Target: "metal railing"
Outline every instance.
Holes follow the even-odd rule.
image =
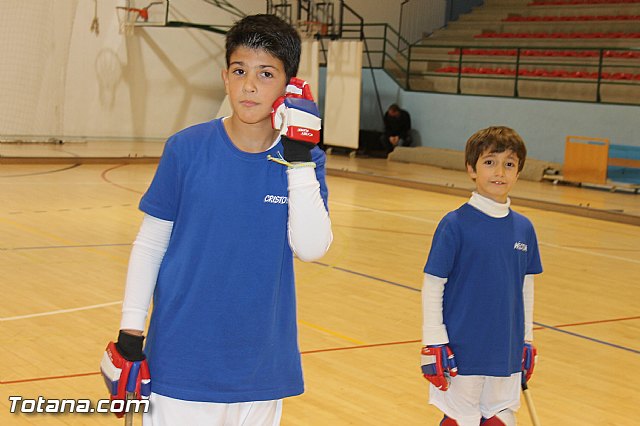
[[[571,47],[567,46],[542,47],[538,46],[503,46],[492,48],[465,45],[451,46],[433,45],[420,43],[409,46],[407,66],[400,69],[405,75],[404,86],[407,90],[467,94],[483,94],[493,96],[632,104],[640,105],[640,48]],[[438,80],[448,82],[439,84]]]

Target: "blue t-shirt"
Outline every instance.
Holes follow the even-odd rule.
[[[533,226],[527,218],[513,211],[503,218],[492,218],[468,204],[446,215],[439,224],[435,233],[424,272],[448,280],[444,287],[443,308],[443,320],[448,332],[450,346],[456,357],[459,375],[508,376],[521,370],[524,336],[524,313],[523,290],[524,277],[528,274],[538,274],[542,272],[537,240]]]
[[[303,393],[303,382],[297,336],[293,259],[287,236],[288,208],[288,182],[285,167],[267,159],[267,155],[277,156],[283,150],[280,141],[266,153],[246,153],[235,147],[226,132],[220,119],[190,127],[172,136],[167,143],[152,183],[140,202],[140,209],[151,216],[174,222],[172,233],[158,276],[146,346],[154,393],[183,400],[228,403],[278,399]],[[323,201],[327,204],[327,190],[325,182],[325,154],[318,148],[314,148],[312,155]]]

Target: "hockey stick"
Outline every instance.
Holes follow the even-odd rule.
[[[526,380],[523,380],[521,385],[522,389],[530,416],[533,426],[542,426],[539,419],[534,405],[533,400],[527,385]]]
[[[134,412],[129,405],[128,402],[136,399],[136,388],[138,375],[140,374],[140,362],[136,360],[133,364],[129,372],[126,388],[125,401],[125,426],[133,426],[133,422]]]
[[[129,410],[126,412],[125,417],[125,426],[133,426],[133,420],[134,414],[133,410]],[[126,394],[126,401],[136,399],[135,396],[135,392],[131,392],[127,391]],[[128,404],[125,404],[125,408],[126,406]]]

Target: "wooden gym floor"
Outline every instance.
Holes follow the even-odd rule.
[[[427,384],[418,371],[421,324],[420,291],[423,267],[435,228],[442,215],[465,202],[469,183],[464,174],[420,166],[389,163],[383,160],[355,159],[333,155],[328,158],[331,214],[335,238],[332,248],[322,260],[312,263],[296,262],[300,340],[306,383],[306,394],[285,401],[283,426],[398,425],[437,425],[442,414],[427,404]],[[9,414],[9,396],[99,400],[107,394],[97,368],[106,342],[116,337],[129,251],[142,217],[136,206],[155,169],[155,163],[129,162],[101,152],[98,156],[113,157],[102,163],[81,160],[77,153],[69,164],[34,164],[27,161],[0,165],[0,236],[0,287],[3,299],[0,309],[0,425],[120,424],[114,415],[80,414]],[[539,350],[539,364],[530,387],[543,425],[635,425],[640,417],[640,309],[640,225],[640,203],[637,195],[520,181],[514,192],[514,209],[527,215],[536,225],[545,271],[536,281],[535,340]],[[562,212],[562,206],[622,214],[627,223]],[[521,425],[531,425],[524,402],[517,419]],[[0,156],[19,147],[0,146]],[[72,143],[55,148],[73,153]]]

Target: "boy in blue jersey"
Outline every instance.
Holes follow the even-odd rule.
[[[526,159],[526,150],[523,140],[514,130],[506,127],[490,127],[474,133],[465,146],[465,160],[468,174],[476,182],[476,189],[468,202],[445,216],[438,225],[424,270],[425,274],[422,292],[423,310],[423,347],[421,353],[422,373],[430,383],[430,402],[445,413],[441,426],[511,426],[516,424],[515,413],[520,404],[519,394],[521,381],[531,378],[535,361],[535,349],[532,344],[533,334],[533,275],[542,272],[535,230],[528,219],[510,209],[509,191],[515,183]]]
[[[150,395],[151,410],[143,416],[144,426],[183,425],[279,425],[283,398],[303,393],[303,383],[297,335],[293,255],[305,261],[317,260],[327,251],[333,237],[328,213],[324,154],[318,147],[320,119],[306,82],[295,78],[300,56],[301,40],[293,27],[273,15],[256,15],[243,18],[226,35],[226,65],[221,75],[233,110],[232,116],[192,126],[172,136],[167,143],[154,178],[139,205],[145,216],[131,253],[118,342],[109,344],[101,365],[114,399],[123,399],[128,384],[137,397]],[[154,304],[144,353],[143,332],[152,296]]]

